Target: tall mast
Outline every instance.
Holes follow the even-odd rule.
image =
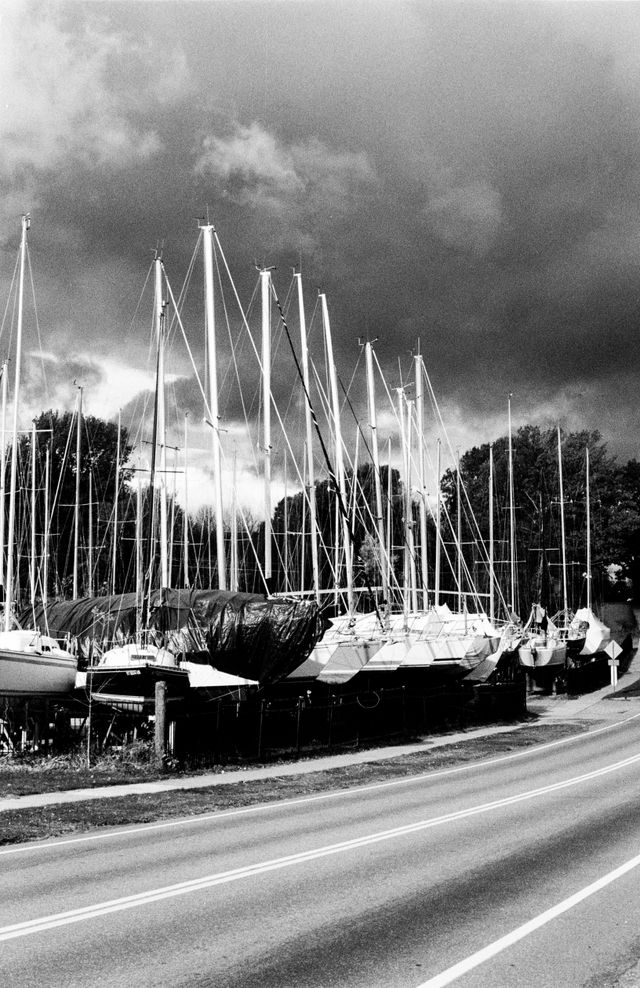
[[[161,256],[158,252],[154,264],[155,281],[154,304],[156,341],[158,349],[157,370],[157,431],[152,440],[160,445],[160,474],[159,485],[160,513],[160,588],[167,588],[169,584],[168,555],[168,530],[166,484],[167,471],[166,454],[165,393],[165,369],[166,305],[163,296],[163,270]]]
[[[307,463],[307,498],[309,506],[312,573],[312,583],[317,603],[320,599],[318,544],[318,535],[315,481],[313,455],[313,435],[312,412],[309,399],[310,393],[308,347],[305,312],[303,298],[301,273],[297,272],[293,275],[297,279],[302,369],[305,392],[305,420]]]
[[[412,435],[414,402],[409,399],[406,403],[407,407],[406,421],[407,425],[406,446],[406,485],[407,539],[407,548],[409,559],[409,569],[411,604],[413,612],[417,611],[418,604],[417,599],[417,581],[413,516],[412,487],[412,463],[411,452],[413,440]]]
[[[49,553],[50,529],[50,519],[49,514],[50,506],[49,502],[50,482],[50,445],[47,443],[45,458],[44,506],[44,525],[43,548],[43,564],[42,587],[42,602],[46,607],[48,596],[48,575]]]
[[[590,501],[590,470],[589,449],[587,445],[586,450],[586,541],[586,580],[587,608],[591,609],[591,584],[592,580],[591,567],[591,524]]]
[[[489,443],[489,448],[489,596],[490,622],[493,624],[495,616],[495,598],[494,555],[494,480],[493,473],[494,469],[493,454],[493,443]]]
[[[35,604],[36,590],[36,476],[36,421],[34,418],[32,422],[31,445],[31,556],[29,564],[30,586],[30,602],[33,609]]]
[[[410,513],[411,509],[408,447],[406,425],[405,395],[403,388],[397,388],[398,414],[400,426],[401,452],[401,460],[403,472],[403,593],[403,612],[406,626],[409,609],[409,597],[411,585],[410,560],[411,556],[411,524]]]
[[[264,507],[265,517],[264,540],[264,576],[269,590],[272,576],[271,464],[271,320],[270,269],[266,268],[260,270],[262,313],[262,358],[263,404]]]
[[[6,359],[2,366],[2,406],[0,426],[1,433],[0,438],[0,587],[4,588],[5,584],[4,576],[5,572],[5,532],[6,464],[6,416],[8,381],[8,364]]]
[[[438,437],[437,443],[436,460],[436,481],[437,485],[436,508],[436,543],[435,566],[435,606],[439,605],[440,601],[441,554],[441,482],[440,478],[441,474],[441,441]]]
[[[230,570],[230,589],[237,592],[239,588],[238,544],[237,505],[237,451],[234,450],[233,465],[233,477],[231,511],[231,547]]]
[[[135,541],[136,551],[135,555],[136,565],[136,610],[137,622],[136,633],[140,634],[141,630],[140,623],[145,606],[144,597],[145,592],[144,581],[144,571],[142,537],[143,510],[142,491],[142,486],[138,482],[136,492],[136,508]],[[138,473],[141,474],[140,458],[139,460]],[[152,515],[152,505],[149,505],[149,511]],[[152,488],[150,489],[151,498],[153,498]]]
[[[184,569],[184,587],[189,588],[189,552],[188,529],[188,412],[186,412],[184,418],[184,498],[183,521],[183,547]]]
[[[288,470],[287,453],[285,447],[284,454],[284,463],[283,467],[284,481],[283,516],[283,557],[284,579],[284,589],[285,593],[289,593],[290,589],[289,582],[289,516],[288,493]]]
[[[94,555],[93,532],[93,472],[91,460],[90,459],[89,464],[88,490],[89,494],[88,515],[88,545],[87,568],[87,583],[89,596],[93,595]]]
[[[140,477],[142,469],[140,455],[138,461],[138,482],[136,488],[135,540],[135,569],[137,609],[138,613],[141,613],[142,598],[144,591],[144,579],[143,575],[144,569],[142,538],[143,514],[143,510],[142,487],[140,482]]]
[[[386,501],[386,557],[388,580],[390,585],[391,577],[391,562],[393,551],[393,510],[392,487],[391,438],[389,438],[387,445],[387,478]],[[391,608],[391,601],[389,601],[389,612]]]
[[[115,596],[116,590],[117,549],[118,545],[118,506],[119,484],[121,445],[121,410],[118,411],[118,427],[116,457],[114,489],[113,532],[112,553],[112,578],[111,591]]]
[[[417,433],[417,454],[418,480],[420,491],[419,505],[420,549],[422,597],[422,606],[425,611],[428,607],[428,565],[427,542],[426,480],[424,438],[424,409],[423,386],[423,365],[422,356],[419,352],[414,358],[415,370]]]
[[[227,589],[226,562],[223,515],[221,458],[220,427],[220,419],[218,402],[217,355],[215,320],[213,262],[213,240],[214,226],[208,223],[201,225],[203,237],[205,286],[205,310],[209,389],[209,408],[211,413],[213,470],[214,508],[216,527],[216,546],[218,581],[218,589],[223,590]]]
[[[303,496],[301,504],[300,539],[299,545],[300,549],[299,558],[299,587],[303,593],[305,589],[306,571],[306,516],[308,499]],[[306,475],[307,453],[307,444],[305,440],[303,451],[303,483],[304,489],[308,491],[308,484]],[[318,596],[317,583],[313,583],[315,599],[318,601]]]
[[[14,562],[13,557],[15,534],[16,493],[17,477],[18,433],[19,402],[23,319],[23,303],[25,264],[27,248],[27,232],[30,226],[30,217],[23,214],[20,253],[19,286],[14,388],[14,396],[10,488],[8,531],[7,538],[7,560],[5,592],[5,630],[10,631],[14,598],[13,589],[14,575]]]
[[[389,567],[384,526],[382,492],[378,442],[374,376],[373,371],[372,343],[368,341],[364,345],[367,383],[369,422],[371,434],[371,445],[374,475],[376,515],[375,519],[378,544],[383,602],[384,607],[389,607]]]
[[[346,509],[347,500],[340,411],[337,383],[337,374],[334,360],[332,340],[326,296],[320,293],[325,344],[327,356],[335,440],[336,470],[338,485],[337,497],[341,500],[342,506]],[[354,610],[353,585],[353,564],[351,539],[348,520],[345,510],[338,510],[336,518],[340,515],[342,520],[342,534],[345,560],[347,601],[348,613],[352,614]],[[336,581],[338,581],[338,568],[336,567]],[[338,525],[336,525],[336,544],[338,540],[337,533]]]
[[[80,490],[81,468],[81,443],[82,421],[82,397],[83,389],[79,385],[77,400],[76,431],[76,469],[75,492],[74,535],[73,578],[73,600],[78,599],[79,593],[79,547],[80,525]]]
[[[512,614],[516,613],[516,553],[515,530],[515,512],[514,489],[513,458],[512,433],[511,410],[511,393],[508,397],[508,458],[509,480],[509,506],[510,528],[510,586],[511,592],[510,605]]]
[[[567,577],[566,554],[565,525],[563,483],[562,459],[561,450],[561,438],[560,425],[557,429],[558,457],[559,487],[561,530],[561,547],[562,569],[563,603],[564,621],[567,622],[568,611]]]
[[[460,464],[460,453],[458,449],[457,453],[456,472],[457,511],[457,529],[456,533],[457,549],[457,574],[458,596],[458,611],[462,613],[462,604],[463,600],[462,589],[462,558],[461,523],[462,519],[461,506],[461,487]]]

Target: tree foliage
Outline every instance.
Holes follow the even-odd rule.
[[[637,575],[640,552],[640,466],[634,460],[622,468],[610,454],[598,431],[561,433],[561,455],[563,490],[567,595],[569,609],[575,609],[586,602],[587,508],[586,450],[589,450],[592,586],[594,599],[630,593],[630,584]],[[557,431],[525,425],[513,435],[512,446],[517,585],[515,596],[516,609],[525,616],[532,602],[539,601],[555,612],[563,607],[562,520],[560,501],[560,466]],[[471,544],[473,532],[489,543],[489,491],[490,443],[469,450],[460,460],[460,474],[466,496],[463,500],[466,543]],[[510,516],[508,436],[493,442],[495,566],[506,601],[510,599]],[[457,487],[455,471],[449,471],[443,479],[446,506],[451,515],[457,514]]]

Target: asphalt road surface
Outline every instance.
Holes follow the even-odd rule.
[[[634,969],[640,960],[640,717],[638,713],[624,722],[564,741],[473,765],[367,787],[211,815],[0,850],[0,983],[12,988],[58,986],[215,986],[219,988],[326,988],[437,988],[442,985],[557,988],[640,985]]]

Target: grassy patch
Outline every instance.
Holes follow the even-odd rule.
[[[153,794],[117,796],[80,802],[4,811],[0,815],[0,845],[39,840],[87,831],[99,827],[120,827],[225,810],[314,794],[332,789],[336,790],[419,774],[498,756],[534,745],[560,739],[586,730],[588,725],[570,724],[526,726],[514,731],[458,741],[435,748],[323,771],[309,771],[302,775],[288,776],[275,774],[266,779],[217,784],[213,786],[172,790]],[[162,776],[155,770],[138,776],[130,772],[123,778],[109,778],[112,783],[150,781]],[[93,772],[89,783],[78,771],[73,788],[109,784]],[[0,771],[0,782],[6,795],[17,794],[17,789],[6,791],[4,774]],[[64,785],[57,785],[52,791],[63,789]]]

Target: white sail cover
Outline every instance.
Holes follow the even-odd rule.
[[[590,608],[584,607],[576,611],[574,618],[575,623],[586,622],[588,626],[585,642],[580,654],[584,656],[594,654],[603,650],[610,641],[611,637],[610,629],[601,621],[599,620]]]

